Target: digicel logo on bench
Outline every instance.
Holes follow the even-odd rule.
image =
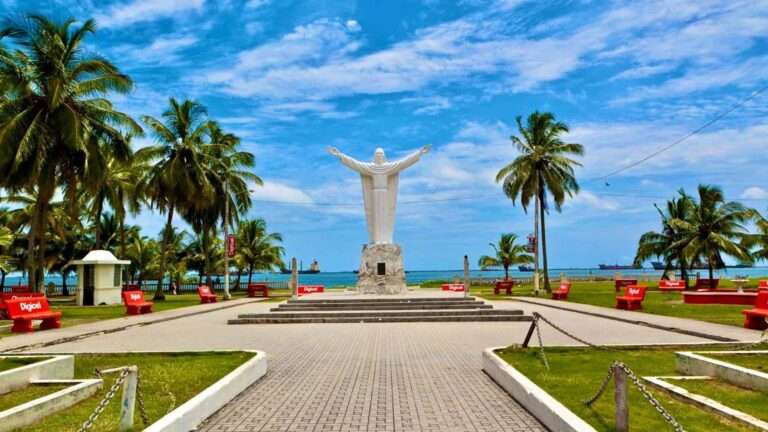
[[[141,299],[141,295],[139,294],[130,294],[130,299],[136,301]]]
[[[36,310],[41,310],[42,306],[40,302],[30,303],[21,302],[20,304],[19,302],[20,309],[25,312],[32,312]]]

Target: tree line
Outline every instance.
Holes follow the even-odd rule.
[[[217,227],[225,222],[237,226],[240,251],[233,265],[250,272],[282,266],[281,235],[268,232],[263,219],[240,220],[252,207],[249,187],[261,185],[263,181],[252,172],[255,162],[254,154],[240,150],[241,140],[208,116],[206,108],[195,101],[172,98],[160,117],[142,116],[137,120],[115,108],[109,97],[130,92],[134,82],[107,59],[86,51],[84,42],[97,31],[93,19],[78,26],[73,18],[60,23],[33,13],[18,21],[8,21],[0,31],[0,186],[7,207],[0,209],[0,277],[15,269],[27,272],[30,286],[39,291],[46,271],[67,273],[66,263],[92,249],[110,249],[132,261],[129,278],[141,280],[151,277],[159,279],[155,299],[163,299],[163,277],[179,278],[191,269],[208,276],[221,267],[221,246]],[[136,214],[146,208],[165,216],[165,223],[158,240],[141,234],[139,226],[125,226],[127,214]],[[173,227],[174,214],[182,217],[195,232],[192,236]],[[154,144],[135,150],[133,140],[146,135],[154,137]]]

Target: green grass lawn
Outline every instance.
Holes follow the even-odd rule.
[[[649,287],[643,305],[643,312],[674,317],[694,319],[715,323],[742,327],[743,323],[743,317],[741,311],[750,307],[739,305],[699,305],[683,303],[682,295],[678,293],[665,293],[658,291],[656,282],[639,282]],[[616,294],[613,281],[590,282],[573,282],[568,302],[587,304],[609,308],[614,308]],[[492,285],[472,285],[469,294],[489,300],[510,300],[505,294],[494,295]],[[534,297],[532,284],[515,285],[513,296]],[[443,281],[427,281],[422,287],[438,288]],[[721,287],[728,288],[734,286],[729,280],[721,281]],[[558,286],[559,281],[552,280],[553,289]],[[756,286],[757,277],[751,285]],[[543,293],[541,298],[550,298]]]
[[[41,384],[37,385],[30,385],[22,389],[1,395],[0,396],[0,411],[3,411],[33,400],[54,393],[67,387],[67,385],[53,384],[49,385],[45,384]]]
[[[75,361],[75,378],[93,378],[95,368],[104,369],[115,367],[133,365],[138,366],[141,383],[141,389],[151,424],[173,409],[179,406],[252,357],[251,353],[238,352],[222,353],[205,353],[77,355]],[[105,375],[104,388],[94,396],[64,411],[55,414],[23,430],[33,432],[69,431],[77,429],[93,410],[112,384],[117,374]],[[116,431],[118,425],[121,393],[119,391],[90,431]],[[134,430],[143,429],[137,406]]]
[[[669,380],[668,382],[683,388],[693,393],[698,394],[716,400],[726,406],[744,412],[764,421],[768,421],[768,410],[765,409],[768,404],[768,394],[763,392],[746,389],[726,383],[716,379],[709,380]]]
[[[43,360],[51,358],[42,356],[40,357],[29,357],[25,358],[19,357],[12,357],[0,358],[0,372],[31,364]]]
[[[762,372],[768,372],[768,354],[757,355],[745,354],[707,354],[707,356],[714,358],[718,360],[725,361],[740,366],[756,370]],[[755,348],[756,350],[763,349],[768,349],[768,346],[763,345]]]
[[[523,373],[584,420],[600,431],[614,431],[614,409],[613,393],[610,389],[590,408],[581,402],[593,396],[607,373],[610,364],[615,360],[624,362],[639,376],[662,375],[676,375],[674,350],[690,350],[690,347],[667,347],[627,349],[620,351],[606,351],[584,348],[550,348],[546,350],[551,369],[547,372],[540,359],[537,349],[518,349],[508,348],[497,352],[502,358]],[[717,430],[744,431],[752,430],[671,398],[661,392],[650,390],[654,395],[689,432]],[[642,431],[662,431],[671,430],[664,420],[634,387],[630,385],[630,429]],[[720,346],[710,349],[726,349]]]

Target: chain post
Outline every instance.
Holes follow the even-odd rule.
[[[128,375],[128,370],[124,368],[120,374],[104,397],[82,425],[78,428],[77,432],[84,432],[91,428],[96,420],[106,407],[108,404],[114,397]],[[96,375],[101,377],[102,371],[96,370]]]
[[[614,363],[612,366],[614,373],[613,372],[615,392],[614,394],[615,408],[615,427],[616,432],[629,432],[629,412],[628,397],[627,374],[618,364]]]
[[[121,408],[119,426],[119,431],[124,432],[133,428],[133,422],[138,383],[138,368],[135,366],[130,366],[125,368],[127,375],[123,385],[123,390],[121,402]]]

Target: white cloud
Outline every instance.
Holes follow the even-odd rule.
[[[112,50],[117,57],[144,64],[149,63],[156,65],[167,65],[181,60],[180,53],[184,50],[193,46],[198,42],[198,38],[191,35],[170,35],[168,36],[161,36],[154,40],[148,45],[143,46],[135,45],[121,45],[115,46]]]
[[[277,181],[269,181],[265,180],[263,186],[258,186],[253,189],[251,195],[254,200],[261,201],[271,201],[291,203],[313,204],[312,198],[302,190]]]
[[[346,27],[349,31],[353,32],[357,32],[361,30],[361,27],[358,21],[351,19],[346,21]]]
[[[271,0],[250,0],[246,3],[245,7],[248,9],[255,9],[263,7],[269,4]]]
[[[763,200],[768,199],[768,190],[757,186],[747,187],[741,194],[739,198],[746,199]]]
[[[98,25],[102,27],[122,27],[141,22],[154,21],[163,18],[171,18],[183,13],[191,11],[201,12],[206,0],[134,0],[128,2],[114,5],[108,9],[103,13],[96,13],[95,18]]]
[[[401,99],[399,102],[409,104],[415,104],[419,106],[412,112],[417,115],[434,115],[453,107],[453,104],[451,100],[445,97],[439,96],[432,96],[430,97],[410,97]]]
[[[585,205],[600,210],[614,211],[620,209],[620,204],[616,201],[610,198],[601,197],[587,190],[582,190],[565,203],[566,206],[572,206]]]
[[[303,114],[313,114],[325,119],[343,119],[353,117],[358,114],[350,111],[337,111],[335,105],[327,102],[311,101],[303,101],[301,102],[290,102],[267,105],[261,108],[261,113],[266,117],[274,120],[287,121],[296,121]]]

